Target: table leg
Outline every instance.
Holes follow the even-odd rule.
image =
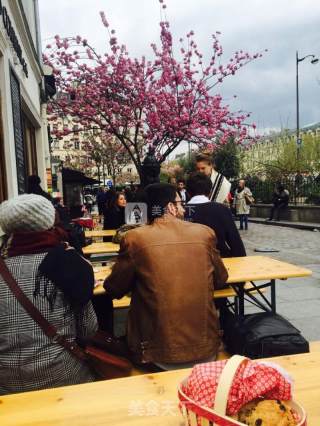
[[[271,287],[271,308],[273,313],[275,314],[276,312],[276,292],[275,279],[271,279],[270,283]]]
[[[239,317],[242,318],[243,318],[244,314],[244,283],[238,286],[238,307]]]

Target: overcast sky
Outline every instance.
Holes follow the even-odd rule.
[[[227,63],[230,53],[242,49],[253,53],[266,49],[270,49],[262,58],[248,65],[224,82],[219,91],[234,110],[243,109],[252,113],[252,119],[257,125],[261,133],[270,129],[285,127],[294,128],[296,124],[295,95],[295,53],[298,49],[300,57],[313,53],[320,58],[320,0],[167,0],[167,15],[176,39],[184,35],[191,29],[195,31],[198,44],[204,54],[210,52],[211,34],[215,31],[222,31],[221,39]],[[47,39],[57,34],[62,36],[81,35],[102,52],[107,48],[107,37],[98,12],[104,11],[120,42],[126,44],[133,55],[151,55],[150,42],[158,42],[160,10],[158,0],[39,0],[42,37],[43,46],[47,45]],[[300,86],[300,118],[301,126],[320,121],[320,62],[313,66],[307,59],[299,64]],[[238,96],[237,101],[231,101],[233,94]]]

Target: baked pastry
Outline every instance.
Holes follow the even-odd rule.
[[[238,413],[238,421],[239,421],[249,426],[296,426],[297,424],[294,418],[291,410],[289,406],[286,402],[279,400],[254,400],[243,406]]]

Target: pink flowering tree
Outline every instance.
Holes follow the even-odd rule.
[[[120,43],[116,37],[115,30],[111,29],[104,13],[100,13],[103,24],[107,29],[109,48],[106,53],[100,54],[87,41],[80,36],[69,38],[54,37],[54,44],[48,45],[44,57],[44,62],[52,67],[56,80],[58,96],[48,104],[49,119],[54,121],[63,116],[69,116],[86,128],[98,128],[118,141],[126,151],[141,177],[143,160],[148,148],[152,148],[159,163],[163,162],[174,149],[183,141],[194,143],[201,148],[214,149],[217,143],[224,144],[231,136],[239,145],[249,134],[247,120],[250,115],[242,111],[231,111],[229,106],[225,104],[218,90],[224,79],[231,77],[242,67],[263,54],[259,53],[250,54],[239,50],[224,64],[222,60],[223,51],[219,38],[219,32],[214,33],[210,43],[212,49],[209,60],[205,61],[192,31],[179,41],[179,48],[174,48],[173,37],[165,13],[166,5],[163,0],[159,0],[161,6],[160,39],[159,44],[152,43],[153,57],[148,59],[144,56],[136,59],[130,56],[125,45]],[[71,131],[67,129],[56,133],[54,137],[62,137]]]
[[[109,135],[102,132],[97,135],[91,135],[86,141],[82,142],[82,148],[86,153],[87,156],[93,160],[97,169],[97,175],[99,182],[102,175],[104,181],[107,173],[112,178],[114,186],[116,184],[117,178],[121,173],[124,167],[130,163],[130,158],[127,151],[120,142],[120,141]]]

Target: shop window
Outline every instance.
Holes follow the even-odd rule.
[[[36,144],[35,129],[32,124],[24,114],[23,113],[24,133],[25,142],[26,164],[26,171],[27,175],[38,175],[37,156]]]

